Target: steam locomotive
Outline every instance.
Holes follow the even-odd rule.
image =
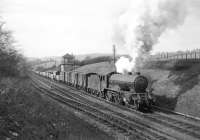
[[[154,100],[152,96],[152,90],[149,83],[149,79],[143,75],[139,74],[141,73],[130,74],[124,75],[126,74],[121,74],[116,72],[112,72],[107,74],[89,73],[82,73],[74,71],[64,72],[56,71],[58,72],[39,72],[37,71],[36,73],[45,77],[58,81],[62,82],[70,86],[72,86],[78,89],[86,91],[88,93],[115,103],[123,105],[130,105],[137,109],[138,110],[151,110],[151,107],[154,102]]]

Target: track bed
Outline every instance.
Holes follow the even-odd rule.
[[[62,84],[55,82],[50,82],[49,79],[39,77],[39,76],[34,75],[39,81],[47,86],[51,85],[54,89],[55,90],[63,94],[67,94],[64,96],[67,96],[83,103],[87,103],[91,105],[92,106],[97,108],[105,113],[115,116],[116,116],[128,124],[129,124],[131,128],[133,126],[139,130],[146,134],[146,138],[153,139],[198,139],[200,138],[199,133],[200,129],[199,121],[189,119],[185,119],[182,117],[177,115],[171,114],[167,114],[160,112],[154,111],[156,112],[150,113],[144,113],[136,111],[127,107],[117,105],[106,101],[100,98],[95,97],[91,95],[86,94],[84,91],[75,89],[75,88],[64,85],[66,84]]]

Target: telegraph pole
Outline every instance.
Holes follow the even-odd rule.
[[[117,46],[113,45],[113,60],[115,69],[115,73],[117,71],[115,63],[116,63],[116,47]]]
[[[75,55],[71,55],[73,56],[73,72],[75,72]]]
[[[114,65],[116,61],[116,47],[117,46],[113,45],[113,55]]]

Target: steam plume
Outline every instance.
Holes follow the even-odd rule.
[[[116,64],[117,70],[119,72],[123,72],[120,70],[127,70],[125,71],[136,70],[140,67],[147,58],[155,44],[158,43],[159,38],[166,30],[170,29],[174,29],[183,23],[185,18],[187,14],[186,0],[133,0],[129,8],[119,17],[115,25],[113,39],[118,45],[123,46],[128,50],[129,54],[132,58],[131,62],[129,59],[125,60],[127,58],[120,58]],[[124,60],[126,63],[124,66],[123,63]],[[127,65],[130,66],[126,69]],[[128,60],[128,64],[127,63]]]

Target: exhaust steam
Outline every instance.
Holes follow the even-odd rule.
[[[180,25],[184,23],[184,20],[187,14],[187,5],[186,0],[134,0],[130,5],[130,7],[118,18],[114,28],[114,33],[113,37],[114,41],[117,45],[125,47],[132,59],[130,61],[128,58],[122,57],[116,62],[116,67],[118,72],[137,71],[141,66],[142,68],[143,63],[148,57],[155,44],[158,43],[159,38],[163,33],[169,29],[175,29]]]

